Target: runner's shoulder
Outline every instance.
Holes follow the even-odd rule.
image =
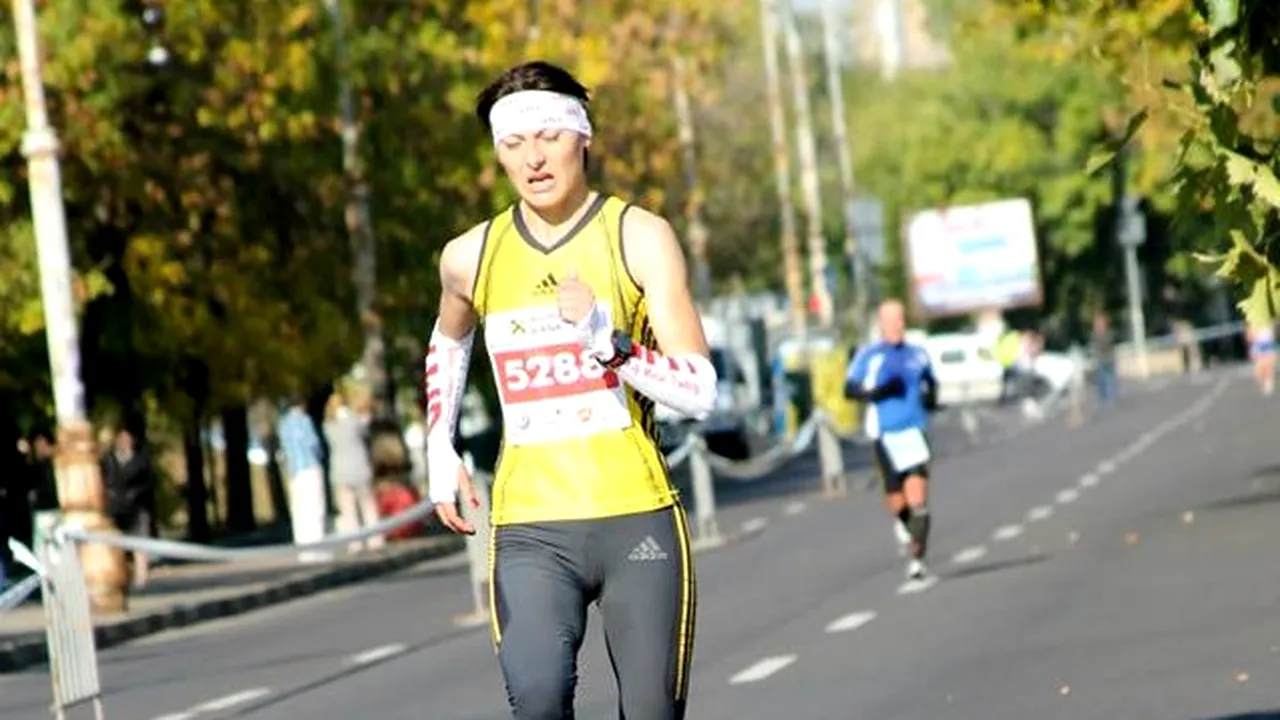
[[[636,204],[628,203],[621,217],[621,228],[625,250],[637,253],[648,253],[674,249],[679,250],[679,244],[671,223],[664,217]]]
[[[443,277],[451,278],[466,286],[470,286],[469,278],[473,278],[478,269],[488,226],[489,220],[477,224],[446,242],[441,251],[440,261],[440,269]]]

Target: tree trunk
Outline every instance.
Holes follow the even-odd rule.
[[[821,327],[830,329],[833,319],[833,304],[827,281],[827,259],[825,238],[822,225],[822,211],[813,123],[808,94],[808,82],[804,66],[803,49],[793,10],[789,4],[783,15],[783,30],[795,103],[801,182],[807,219],[807,238],[811,291],[816,299],[818,320]]]
[[[222,412],[222,422],[225,445],[224,457],[227,512],[226,523],[227,530],[233,533],[241,533],[253,530],[256,525],[253,503],[252,484],[248,453],[249,438],[247,408],[240,406]]]
[[[276,523],[291,524],[291,515],[289,511],[288,496],[285,487],[284,477],[277,458],[280,448],[280,442],[273,429],[262,439],[267,455],[266,469],[273,508],[273,518]]]
[[[806,317],[803,276],[796,227],[795,207],[792,197],[789,148],[781,95],[777,43],[777,0],[761,0],[761,16],[768,104],[771,124],[773,153],[780,214],[781,243],[784,266],[784,279],[789,301],[792,332],[799,335],[805,327]]]
[[[709,233],[702,219],[702,193],[697,170],[696,135],[693,116],[687,87],[688,77],[684,59],[676,49],[671,55],[675,111],[678,127],[678,137],[682,148],[687,197],[685,203],[688,237],[694,277],[694,296],[701,302],[708,301],[712,294],[710,271],[707,257]]]
[[[351,274],[356,296],[357,310],[363,333],[364,345],[360,365],[362,381],[366,384],[374,402],[374,412],[376,417],[391,417],[394,413],[394,393],[386,368],[382,321],[376,306],[377,282],[377,250],[370,209],[370,188],[359,151],[360,124],[356,117],[351,97],[350,76],[345,37],[345,28],[339,0],[326,0],[325,4],[332,22],[338,69],[339,110],[342,124],[343,166],[348,191],[344,215],[349,238],[352,261]]]
[[[205,478],[205,470],[203,448],[200,435],[200,421],[194,418],[186,423],[183,430],[183,442],[186,461],[186,475],[185,496],[188,516],[187,537],[190,542],[207,543],[212,539],[212,533],[207,514],[208,493]]]
[[[831,0],[820,0],[828,92],[830,97],[833,133],[837,149],[838,166],[844,204],[845,241],[844,246],[850,268],[850,278],[853,300],[852,317],[860,336],[867,326],[868,290],[864,276],[863,261],[850,208],[856,196],[856,191],[841,74],[837,54],[835,9]]]

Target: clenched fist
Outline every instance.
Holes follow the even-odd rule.
[[[557,296],[557,304],[560,315],[566,322],[577,325],[586,320],[595,303],[594,294],[590,287],[579,280],[576,271],[570,271],[565,278],[559,285]]]

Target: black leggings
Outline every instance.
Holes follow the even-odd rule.
[[[493,535],[491,569],[493,633],[515,720],[573,720],[577,658],[585,633],[588,605],[596,600],[602,613],[605,638],[619,690],[619,717],[628,720],[683,720],[685,711],[695,620],[696,591],[686,514],[678,505],[658,511],[593,520],[532,523],[497,527]]]

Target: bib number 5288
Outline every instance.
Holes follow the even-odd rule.
[[[560,347],[541,348],[533,351],[503,353],[498,359],[499,370],[502,376],[502,387],[508,403],[565,396],[617,386],[616,377],[609,373],[586,352],[573,344]]]

